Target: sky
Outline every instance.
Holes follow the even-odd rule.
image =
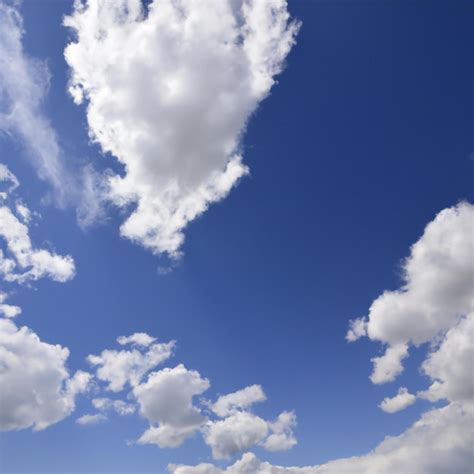
[[[423,1],[222,0],[122,0],[118,1],[0,0],[0,471],[7,473],[154,473],[195,474],[469,473],[473,470],[474,244],[472,51],[474,8],[470,1]]]

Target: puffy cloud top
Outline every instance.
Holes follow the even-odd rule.
[[[299,24],[290,20],[285,0],[260,1],[256,0],[154,0],[145,11],[140,0],[121,0],[113,1],[90,0],[76,2],[74,12],[65,19],[65,23],[77,36],[65,49],[65,57],[71,69],[70,93],[76,103],[87,102],[87,116],[91,137],[101,145],[103,151],[112,153],[123,166],[123,174],[110,178],[110,198],[120,206],[134,205],[133,211],[121,228],[122,235],[152,250],[156,254],[165,253],[178,258],[184,238],[183,230],[188,223],[206,210],[209,204],[224,198],[239,179],[248,172],[239,150],[240,139],[250,115],[268,94],[293,44]]]
[[[234,413],[239,409],[246,408],[257,402],[261,402],[266,400],[266,397],[261,386],[259,385],[253,385],[226,395],[220,396],[211,408],[219,417],[224,417]]]
[[[108,390],[116,392],[121,391],[128,382],[133,386],[139,384],[142,378],[147,372],[166,360],[172,355],[175,344],[174,340],[167,343],[157,343],[150,345],[145,352],[137,349],[127,350],[105,350],[99,355],[89,355],[88,360],[90,364],[97,367],[96,376],[99,380],[108,382]],[[130,336],[122,340],[119,336],[119,342],[126,340],[134,336]],[[143,341],[143,336],[139,339]]]
[[[12,192],[19,186],[19,182],[13,173],[4,165],[0,163],[0,182],[7,183],[5,189],[0,194],[0,237],[6,244],[3,251],[0,247],[0,275],[7,281],[21,283],[30,280],[36,280],[43,277],[48,277],[59,282],[65,282],[74,277],[75,271],[74,261],[71,256],[62,256],[48,250],[34,248],[30,238],[28,224],[30,220],[31,214],[25,204],[17,200],[14,206],[10,202]],[[15,208],[16,213],[11,209]]]
[[[201,394],[209,388],[209,381],[201,377],[198,372],[187,369],[181,364],[173,368],[166,368],[151,374],[146,382],[135,387],[133,392],[140,406],[140,413],[153,424],[142,436],[138,441],[143,444],[156,444],[161,447],[175,447],[179,445],[189,436],[200,428],[205,419],[200,410],[193,405],[193,397]]]
[[[27,428],[32,426],[34,430],[41,430],[61,420],[71,414],[75,407],[75,395],[87,389],[90,379],[90,374],[79,371],[71,378],[65,365],[69,354],[68,349],[60,346],[46,343],[40,340],[38,336],[27,327],[18,328],[11,320],[0,319],[0,384],[2,388],[0,392],[0,430],[15,430]]]
[[[472,289],[474,278],[474,206],[464,201],[456,206],[442,210],[426,227],[422,236],[412,247],[410,255],[403,263],[404,284],[401,289],[394,291],[386,291],[375,300],[370,307],[368,319],[362,318],[351,322],[347,337],[350,342],[366,334],[371,339],[387,343],[388,347],[384,356],[374,358],[374,371],[371,378],[374,383],[382,383],[394,380],[403,369],[402,360],[407,357],[409,344],[419,345],[428,342],[434,342],[447,331],[458,323],[461,317],[466,316],[474,311],[474,293]]]

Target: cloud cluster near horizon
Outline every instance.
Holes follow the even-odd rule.
[[[140,0],[121,0],[105,3],[96,0],[76,1],[74,12],[63,21],[76,37],[65,49],[65,57],[71,69],[70,93],[77,104],[86,103],[90,136],[104,151],[113,154],[123,167],[123,173],[108,177],[109,197],[115,204],[133,210],[121,227],[121,235],[159,254],[165,253],[174,259],[180,256],[186,225],[205,211],[210,204],[224,198],[248,169],[243,163],[240,142],[250,116],[269,93],[295,40],[299,24],[290,20],[286,0],[261,1],[255,0],[209,0],[153,1],[145,8]]]

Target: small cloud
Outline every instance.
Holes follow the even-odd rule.
[[[76,423],[83,426],[97,424],[106,420],[107,418],[106,416],[100,413],[96,413],[98,414],[87,414],[80,417],[76,419]]]

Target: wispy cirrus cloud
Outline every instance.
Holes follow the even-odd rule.
[[[49,89],[51,77],[47,62],[30,56],[24,48],[24,36],[23,19],[21,13],[21,2],[13,1],[0,2],[0,133],[0,138],[9,139],[19,144],[25,155],[34,167],[40,179],[49,184],[46,202],[51,202],[62,208],[69,206],[76,208],[78,224],[84,228],[105,219],[105,197],[107,191],[103,176],[96,172],[90,163],[85,165],[65,154],[61,147],[59,138],[53,125],[45,112],[44,105]]]
[[[0,7],[0,130],[13,139],[19,141],[25,148],[28,156],[36,168],[41,179],[49,182],[54,191],[57,202],[62,206],[66,203],[71,185],[68,181],[70,177],[64,166],[61,150],[56,133],[43,111],[43,102],[49,87],[50,74],[45,62],[28,56],[23,47],[23,21],[16,2],[1,2]]]

